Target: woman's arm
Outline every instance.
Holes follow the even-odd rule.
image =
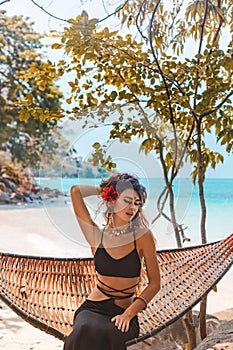
[[[86,239],[91,246],[92,247],[96,246],[98,243],[100,235],[100,231],[98,227],[92,219],[84,201],[83,198],[96,195],[99,195],[99,191],[98,187],[92,186],[81,186],[75,185],[77,186],[72,186],[70,191],[73,208],[77,219],[81,229]]]
[[[160,271],[158,262],[157,257],[154,237],[150,231],[149,231],[138,240],[139,249],[141,245],[142,254],[145,260],[146,267],[148,280],[148,284],[146,288],[140,293],[141,299],[135,299],[135,302],[131,305],[132,307],[131,311],[136,315],[140,311],[146,307],[145,302],[144,303],[143,298],[148,304],[152,298],[159,292],[160,288]]]
[[[116,326],[123,332],[128,330],[129,326],[130,320],[146,307],[147,303],[157,294],[160,289],[160,272],[156,252],[155,244],[153,236],[151,232],[147,232],[147,233],[137,240],[137,245],[140,249],[145,260],[146,268],[147,269],[148,283],[147,287],[141,292],[139,298],[135,298],[134,302],[128,307],[122,315],[118,315],[112,319]]]

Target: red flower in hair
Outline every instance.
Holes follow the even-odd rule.
[[[102,199],[107,201],[109,203],[114,203],[119,196],[118,192],[116,191],[115,190],[113,186],[112,185],[108,187],[104,187],[102,192],[101,195]]]

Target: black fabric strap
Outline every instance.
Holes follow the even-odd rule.
[[[133,293],[135,292],[129,293],[126,295],[118,296],[120,295],[115,295],[111,293],[108,293],[105,289],[101,288],[98,284],[97,287],[98,291],[99,290],[105,295],[111,298],[116,299],[126,299],[131,297],[135,294]]]
[[[104,294],[107,296],[117,299],[122,299],[132,297],[134,294],[134,292],[128,292],[128,290],[133,288],[137,286],[139,284],[137,283],[131,286],[120,290],[121,289],[117,289],[108,285],[103,282],[97,277],[97,280],[104,286],[110,289],[108,290],[107,290],[99,286],[99,284],[97,284],[97,288]],[[116,292],[124,294],[125,295],[120,295],[122,296],[112,294],[112,292]]]

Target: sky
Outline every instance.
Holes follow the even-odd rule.
[[[104,18],[115,9],[115,4],[119,4],[119,1],[109,0],[103,1],[97,0],[87,1],[69,0],[65,2],[62,0],[36,0],[37,4],[53,15],[63,19],[74,18],[82,12],[82,10],[86,10],[91,17]],[[40,33],[44,33],[48,32],[52,29],[61,29],[67,22],[52,18],[41,9],[34,4],[32,0],[10,0],[0,6],[0,10],[6,10],[8,16],[17,15],[22,15],[31,19],[34,23],[34,29]],[[126,163],[129,162],[128,166],[132,167],[135,171],[140,173],[145,168],[149,175],[154,174],[154,170],[157,169],[156,172],[160,173],[157,167],[158,162],[155,157],[146,157],[138,153],[138,143],[135,141],[130,148],[126,148],[126,146],[119,143],[111,146],[114,151],[114,157],[117,158],[122,167],[127,167]],[[73,143],[77,145],[84,159],[87,158],[91,151],[91,145],[95,139],[96,134],[100,141],[106,139],[107,132],[102,128],[95,134],[94,130],[83,131],[79,125],[75,125],[76,134],[73,137]],[[206,141],[209,146],[214,150],[223,153],[225,159],[224,164],[220,164],[215,170],[210,169],[207,173],[207,177],[212,178],[233,178],[233,155],[228,155],[220,145],[216,144],[214,135],[209,135]],[[111,25],[114,29],[114,21],[112,16],[105,24]],[[57,51],[50,53],[53,59],[56,59]],[[105,7],[102,6],[105,2]]]

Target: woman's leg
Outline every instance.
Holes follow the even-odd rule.
[[[122,312],[122,309],[114,306],[114,303],[110,300],[102,302],[87,302],[76,311],[72,333],[67,338],[64,345],[64,350],[126,350],[125,342],[138,336],[139,328],[137,317],[131,320],[130,328],[128,332],[121,332],[111,321],[112,317],[121,312]]]

